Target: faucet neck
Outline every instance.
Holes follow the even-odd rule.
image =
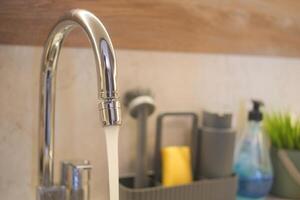
[[[39,131],[40,131],[39,170],[40,184],[44,186],[49,186],[53,185],[54,173],[54,139],[55,95],[56,70],[60,51],[65,38],[74,28],[79,27],[85,32],[92,46],[95,57],[100,104],[100,113],[103,125],[120,125],[121,121],[120,108],[118,97],[116,81],[116,64],[114,50],[109,36],[104,26],[96,16],[89,12],[84,10],[76,9],[77,10],[72,10],[62,17],[54,27],[48,37],[44,50],[42,60],[40,99],[40,118]]]

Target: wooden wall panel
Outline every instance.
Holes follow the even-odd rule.
[[[54,0],[0,0],[0,43],[30,45],[42,45],[51,27],[59,17],[67,10],[74,8],[81,8],[89,10],[97,15],[106,26],[112,38],[115,47],[119,48],[142,49],[172,51],[203,52],[248,54],[290,56],[300,56],[300,1],[295,0],[170,0]],[[77,32],[68,39],[68,45],[79,46],[86,46],[88,41]]]

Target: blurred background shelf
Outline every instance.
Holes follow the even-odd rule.
[[[129,1],[115,0],[105,1],[107,0],[85,1],[74,0],[62,1],[54,0],[50,1],[46,0],[37,1],[12,0],[8,1],[0,1],[0,43],[31,45],[42,45],[51,27],[64,12],[70,9],[79,8],[86,9],[96,14],[106,25],[116,48],[174,51],[218,53],[252,54],[259,55],[287,56],[300,57],[300,1],[291,0],[279,1],[266,0],[262,1],[256,0],[252,1],[182,0],[133,0]],[[78,33],[69,38],[68,44],[74,46],[87,46],[87,40]]]

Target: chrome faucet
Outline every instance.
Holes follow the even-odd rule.
[[[50,33],[46,42],[42,58],[41,84],[40,95],[40,115],[39,130],[40,134],[39,157],[39,185],[37,191],[37,200],[60,200],[66,198],[66,188],[63,184],[59,185],[54,184],[54,141],[55,95],[55,86],[57,66],[60,51],[65,38],[74,28],[79,27],[85,32],[92,46],[95,57],[97,77],[98,81],[99,102],[100,115],[104,126],[120,125],[121,121],[120,104],[118,96],[116,81],[116,63],[114,51],[110,38],[104,26],[96,16],[86,10],[76,9],[68,12],[59,20]],[[81,165],[80,169],[85,169]]]

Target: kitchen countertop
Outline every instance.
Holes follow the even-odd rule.
[[[265,200],[291,200],[289,199],[285,199],[274,197],[269,197]]]

